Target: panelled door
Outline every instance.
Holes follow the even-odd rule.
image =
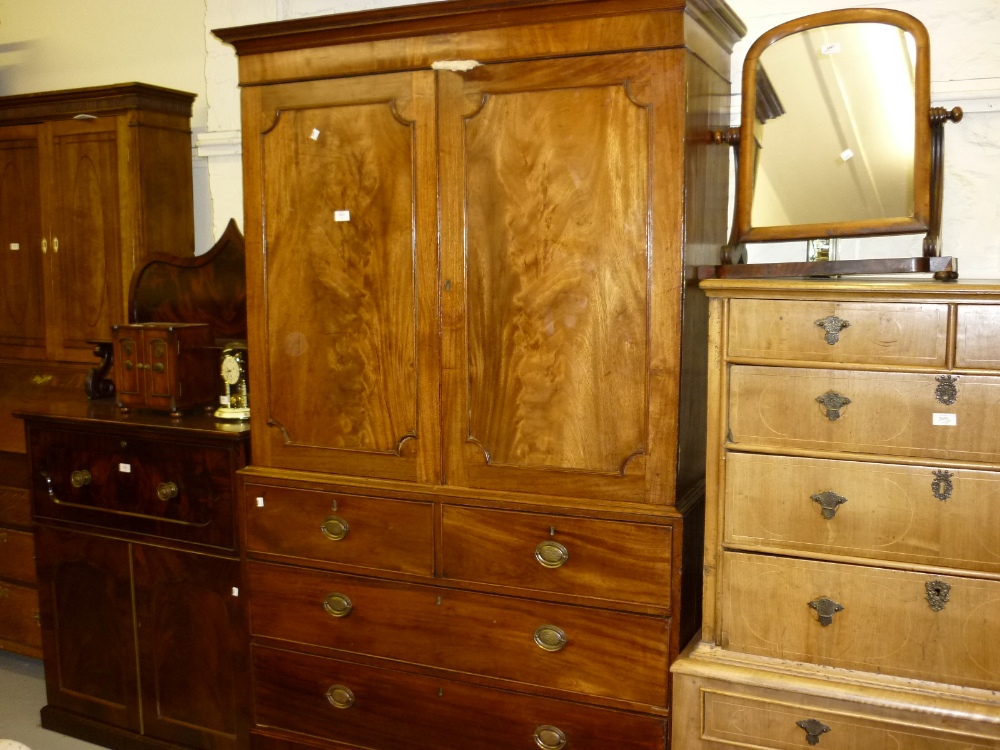
[[[679,363],[683,166],[683,52],[666,51],[479,66],[465,73],[439,72],[442,226],[442,289],[446,480],[449,485],[626,501],[672,502],[676,460],[676,374]]]
[[[440,472],[438,397],[439,352],[437,310],[436,142],[433,72],[427,71],[246,88],[243,103],[247,227],[263,226],[262,236],[247,236],[251,368],[255,465],[424,482],[436,482]]]

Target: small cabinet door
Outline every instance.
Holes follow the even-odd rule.
[[[436,144],[433,73],[426,71],[244,88],[243,119],[247,226],[263,226],[263,232],[247,232],[248,302],[251,309],[250,343],[255,463],[268,466],[432,483],[439,475],[437,299]]]
[[[441,167],[445,441],[447,483],[459,486],[628,501],[671,502],[676,466],[677,382],[680,362],[676,323],[680,319],[683,109],[682,51],[613,55],[480,66],[466,73],[439,73]]]
[[[87,535],[38,527],[35,532],[40,608],[48,705],[137,732],[140,727],[135,641],[133,624],[129,548],[128,543]]]

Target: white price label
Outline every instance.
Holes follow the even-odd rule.
[[[118,470],[122,473],[131,473],[131,465],[127,463],[119,463]]]
[[[337,210],[334,214],[335,222],[350,222],[350,210]]]
[[[10,243],[10,247],[9,245],[10,250],[14,251],[18,251],[20,249],[19,244],[20,243]]]
[[[264,498],[262,497],[257,497],[256,499],[256,503],[257,507],[264,507]]]
[[[933,413],[932,420],[933,425],[938,426],[957,426],[957,414],[951,413]]]
[[[821,45],[821,55],[828,55],[839,54],[841,51],[841,43],[829,43]]]
[[[320,135],[320,131],[317,129],[313,129],[309,137],[313,140],[317,141]]]

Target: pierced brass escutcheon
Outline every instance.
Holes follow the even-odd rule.
[[[958,378],[950,375],[937,376],[936,379],[938,385],[935,390],[935,397],[938,402],[944,405],[949,406],[955,404],[958,398],[957,385]]]
[[[807,743],[811,745],[817,745],[822,734],[831,731],[831,729],[818,720],[810,718],[808,719],[797,721],[796,725],[805,731]]]
[[[816,610],[821,626],[826,627],[832,624],[833,616],[844,609],[843,606],[826,597],[822,597],[812,601],[807,605]]]
[[[560,543],[553,540],[547,540],[538,544],[535,549],[534,555],[538,562],[543,566],[547,568],[554,569],[561,567],[568,561],[569,555],[568,549]]]
[[[816,502],[821,506],[823,517],[828,520],[832,519],[837,514],[838,506],[847,502],[846,498],[831,491],[824,491],[824,492],[811,495],[811,499]]]
[[[537,746],[543,750],[560,750],[566,746],[567,740],[565,733],[557,727],[550,725],[539,725],[534,732],[534,739]]]
[[[559,627],[552,625],[542,625],[535,630],[533,638],[535,643],[541,648],[546,651],[555,652],[562,650],[567,644],[568,640],[564,631]]]
[[[165,502],[177,497],[179,493],[179,489],[177,484],[173,482],[163,482],[158,485],[157,490],[157,495],[160,500]]]
[[[341,685],[334,685],[329,687],[326,693],[326,697],[330,704],[339,709],[345,709],[349,708],[354,704],[355,700],[354,694],[348,687]]]
[[[932,492],[936,498],[942,501],[946,501],[951,497],[953,490],[953,486],[952,479],[954,474],[946,470],[934,470],[934,479],[931,486]]]
[[[826,417],[831,421],[837,421],[841,416],[841,410],[848,405],[852,403],[851,399],[846,397],[831,390],[821,396],[817,397],[816,401],[822,405],[826,411]]]
[[[70,482],[73,487],[78,489],[90,484],[92,480],[92,475],[87,469],[74,471],[70,474]]]
[[[825,331],[825,340],[828,345],[833,345],[839,342],[839,335],[842,330],[850,326],[849,321],[840,318],[834,315],[832,315],[825,318],[815,321],[815,325],[821,328]]]
[[[335,515],[331,515],[325,519],[321,527],[322,533],[329,539],[333,541],[338,541],[342,540],[347,536],[350,529],[348,523],[342,518]]]
[[[333,617],[338,618],[346,617],[352,612],[353,606],[351,601],[346,595],[339,593],[332,593],[324,600],[323,605],[324,610]]]
[[[949,599],[951,587],[947,582],[939,580],[933,580],[925,582],[926,599],[931,609],[936,612],[943,610]]]

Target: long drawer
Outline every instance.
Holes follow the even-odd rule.
[[[28,584],[33,584],[37,581],[35,566],[34,541],[32,533],[4,528],[0,528],[0,579]]]
[[[1000,473],[935,467],[814,459],[729,452],[726,463],[724,543],[746,549],[845,556],[949,567],[1000,573],[1000,525],[995,521],[1000,502]]]
[[[608,602],[631,602],[670,608],[672,582],[672,526],[619,522],[477,508],[446,506],[443,510],[443,577],[451,580],[478,582],[503,586],[515,581],[519,588],[587,597]]]
[[[41,651],[41,633],[38,620],[38,591],[34,588],[0,582],[0,648],[4,647],[6,642],[26,646],[35,651]]]
[[[721,645],[732,651],[994,690],[1000,688],[1000,650],[996,646],[996,635],[1000,630],[1000,582],[732,552],[723,554],[722,629]]]
[[[256,722],[258,729],[281,735],[324,738],[363,748],[406,748],[410,750],[547,750],[608,750],[663,750],[666,744],[665,721],[564,701],[524,695],[442,679],[255,646],[253,657]],[[254,747],[290,747],[286,739],[257,739]]]
[[[670,629],[669,619],[548,603],[258,563],[250,563],[250,615],[253,634],[500,679],[514,683],[545,686],[563,691],[658,707],[667,706],[667,676]]]
[[[775,367],[737,366],[731,367],[729,427],[734,444],[793,449],[827,450],[946,459],[994,462],[1000,459],[1000,445],[992,428],[1000,419],[1000,378],[991,376],[945,375],[910,373],[861,372]]]

